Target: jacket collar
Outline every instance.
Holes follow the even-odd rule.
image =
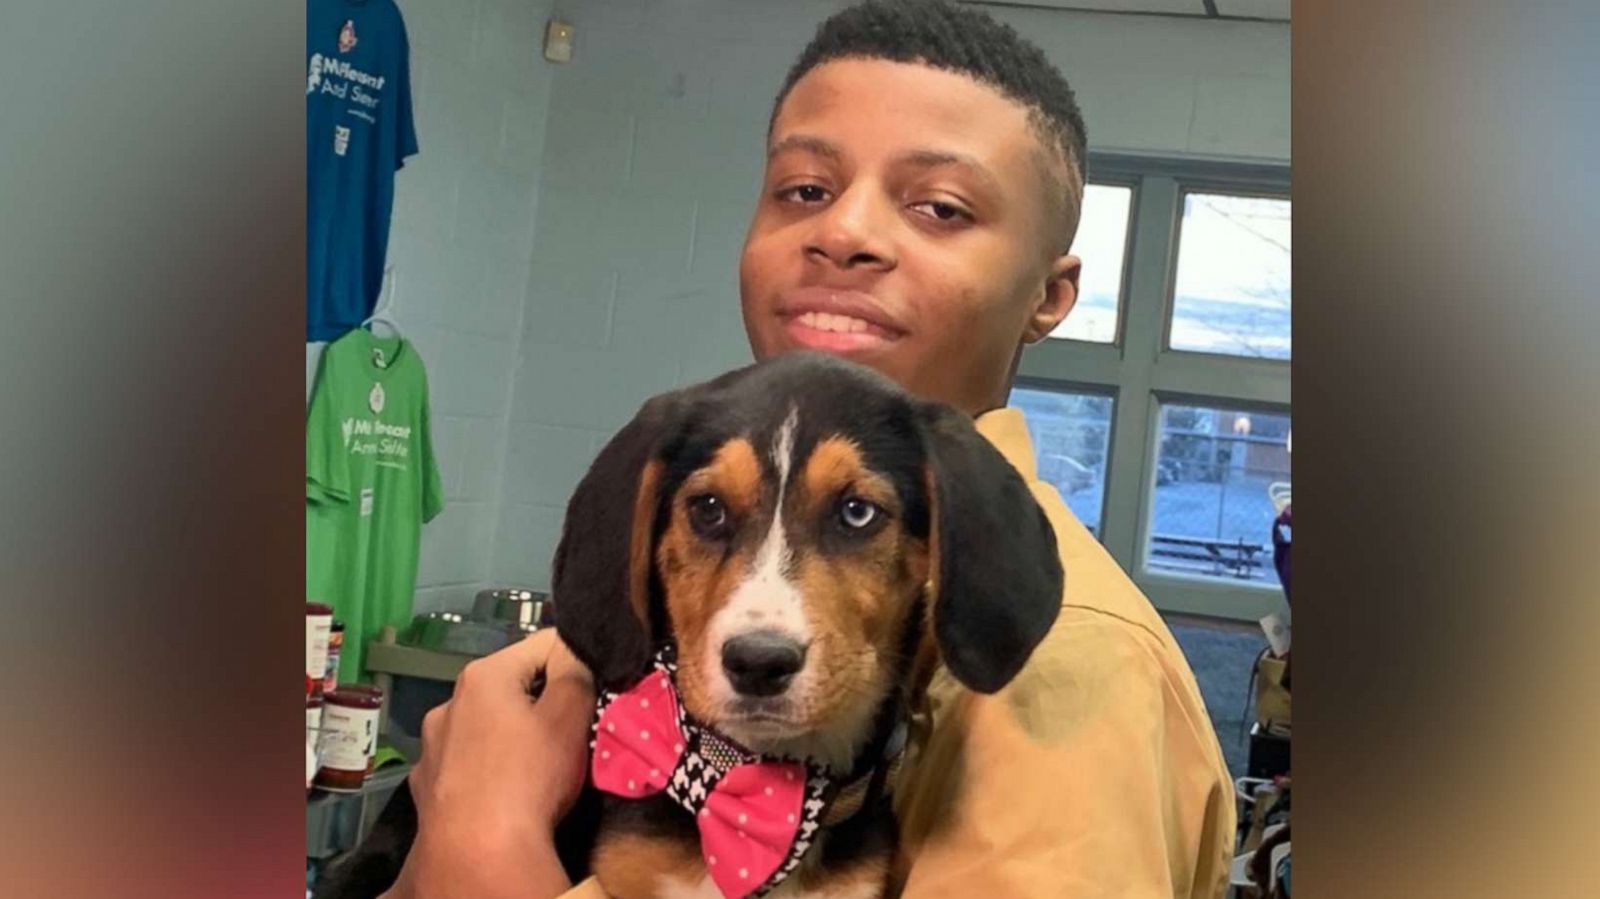
[[[1012,465],[1027,482],[1037,481],[1037,464],[1029,430],[1023,412],[1019,409],[1007,407],[984,412],[974,420],[976,428]]]

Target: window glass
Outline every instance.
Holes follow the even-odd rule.
[[[1082,260],[1078,298],[1072,310],[1049,337],[1111,344],[1116,340],[1124,263],[1133,191],[1130,187],[1089,183],[1086,187],[1082,213],[1071,251]]]
[[[1170,349],[1278,360],[1291,359],[1290,200],[1202,193],[1187,193],[1184,198],[1169,336]]]
[[[1098,537],[1104,505],[1104,491],[1114,399],[1104,395],[1021,387],[1012,390],[1010,404],[1024,410],[1038,463],[1040,479],[1055,485],[1074,515]]]
[[[1272,496],[1290,483],[1289,416],[1223,408],[1163,404],[1155,471],[1153,509],[1146,547],[1146,571],[1277,584],[1272,558],[1271,531],[1277,512]]]

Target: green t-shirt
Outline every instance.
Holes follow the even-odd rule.
[[[385,625],[405,626],[412,614],[421,525],[437,516],[443,507],[443,493],[431,445],[426,372],[412,345],[401,338],[380,338],[359,327],[325,348],[308,415],[306,475],[307,600],[327,602],[346,627],[339,669],[340,681],[356,681],[364,672],[366,646]]]

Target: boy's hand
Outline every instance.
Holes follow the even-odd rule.
[[[465,667],[450,700],[427,713],[422,726],[423,753],[409,780],[418,811],[418,837],[389,899],[510,896],[527,897],[556,896],[570,887],[554,850],[554,827],[575,803],[583,785],[588,755],[588,731],[596,698],[591,675],[549,628]],[[529,687],[542,671],[545,683],[539,700],[530,699]]]

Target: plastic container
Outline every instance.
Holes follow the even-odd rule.
[[[344,622],[332,621],[327,652],[327,662],[323,688],[325,692],[333,692],[338,686],[338,672],[345,630]]]
[[[382,691],[375,687],[359,685],[354,687],[342,687],[323,696],[322,731],[320,747],[320,768],[315,777],[315,784],[320,788],[336,792],[358,792],[372,768],[376,752],[378,720],[383,698]]]
[[[333,618],[333,611],[331,607],[322,603],[308,602],[306,606],[306,676],[312,683],[312,695],[322,695],[327,671],[329,644]]]

